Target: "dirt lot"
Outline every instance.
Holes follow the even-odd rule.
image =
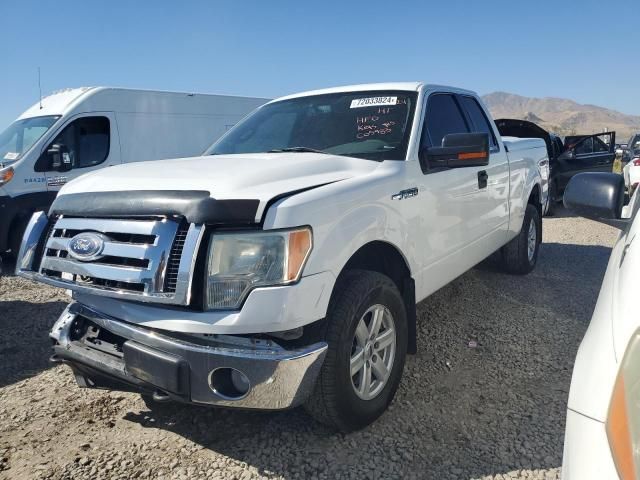
[[[560,216],[545,219],[543,247],[537,271],[526,277],[511,277],[498,272],[491,260],[472,270],[419,305],[419,354],[409,357],[400,389],[389,412],[370,428],[348,435],[335,434],[311,421],[302,410],[271,414],[175,406],[151,413],[136,395],[77,389],[68,367],[50,367],[47,331],[68,300],[62,292],[9,276],[0,281],[0,479],[64,478],[318,478],[559,479],[566,403],[574,355],[590,319],[616,230],[582,219]]]

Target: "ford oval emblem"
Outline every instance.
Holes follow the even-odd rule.
[[[90,261],[102,258],[101,254],[105,246],[105,242],[109,240],[109,238],[102,234],[93,232],[84,232],[73,236],[69,242],[69,247],[68,252],[71,257],[81,261]]]

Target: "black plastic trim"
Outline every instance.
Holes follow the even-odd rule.
[[[256,224],[255,218],[260,202],[256,199],[218,200],[210,197],[209,191],[189,190],[141,190],[139,191],[90,192],[71,194],[58,196],[51,207],[49,215],[63,215],[89,217],[137,217],[167,215],[183,216],[189,223],[226,224]]]
[[[620,219],[624,202],[625,184],[622,175],[605,172],[587,172],[574,175],[570,180],[564,192],[564,206],[568,209],[580,216],[598,221]]]

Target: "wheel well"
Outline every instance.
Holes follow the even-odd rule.
[[[388,243],[380,241],[374,241],[363,246],[353,254],[342,270],[337,280],[347,271],[357,269],[374,271],[386,275],[395,283],[403,298],[407,315],[408,329],[408,353],[416,353],[417,348],[416,333],[416,317],[415,284],[405,258],[396,247]]]

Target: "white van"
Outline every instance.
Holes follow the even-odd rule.
[[[62,185],[81,175],[94,170],[118,164],[198,155],[247,114],[269,100],[258,98],[137,90],[101,87],[91,87],[62,90],[44,98],[25,112],[0,135],[0,254],[10,250],[17,253],[24,228],[33,212],[48,208]]]

